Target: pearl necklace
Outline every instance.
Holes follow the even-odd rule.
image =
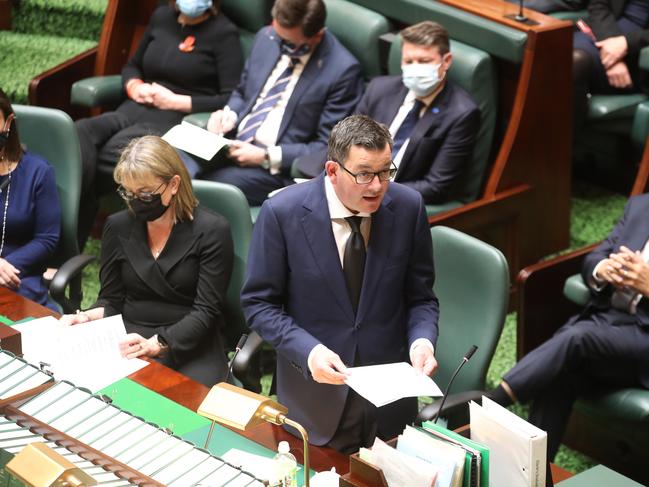
[[[4,246],[5,240],[5,235],[7,216],[9,197],[11,184],[12,170],[8,175],[9,181],[7,187],[3,216],[2,231],[1,239],[0,244],[0,255],[1,257]],[[0,188],[0,194],[3,192]]]

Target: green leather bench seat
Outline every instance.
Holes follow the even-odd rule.
[[[445,26],[453,39],[478,47],[492,55],[520,64],[522,60],[527,39],[526,33],[507,27],[453,7],[429,0],[351,0],[356,3],[378,12],[391,19],[407,24],[412,24],[425,20],[433,20]]]
[[[381,74],[379,47],[379,37],[391,30],[391,25],[383,15],[345,0],[325,0],[327,12],[326,26],[351,53],[360,61],[363,71],[364,77],[368,79]]]
[[[585,284],[581,275],[579,274],[575,274],[567,279],[564,284],[563,294],[571,301],[581,306],[585,306],[590,298],[590,293],[589,289]]]
[[[569,20],[574,22],[580,19],[586,19],[589,13],[585,10],[579,10],[577,11],[566,11],[556,12],[549,14],[552,17],[562,20]]]

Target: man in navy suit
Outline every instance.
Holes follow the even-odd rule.
[[[549,340],[525,356],[504,377],[500,386],[487,395],[506,406],[517,400],[523,402],[531,401],[530,421],[548,432],[548,459],[552,461],[557,451],[574,403],[579,395],[600,388],[643,387],[649,389],[649,267],[649,226],[647,218],[649,214],[649,194],[630,198],[622,218],[607,238],[598,247],[585,257],[582,270],[583,279],[591,289],[591,301],[581,313],[573,317]]]
[[[273,20],[271,26],[263,28],[257,34],[238,87],[232,94],[225,109],[212,113],[208,123],[208,130],[225,134],[234,139],[229,148],[228,160],[216,169],[202,173],[199,178],[229,183],[241,188],[252,205],[260,205],[270,192],[293,182],[289,179],[291,164],[296,157],[325,148],[330,130],[337,121],[352,113],[362,94],[362,77],[359,63],[325,27],[326,12],[323,0],[276,0],[272,10]]]
[[[329,446],[347,454],[372,444],[375,437],[390,438],[401,432],[406,424],[414,420],[417,410],[417,398],[404,399],[378,409],[345,386],[346,367],[409,361],[424,374],[430,374],[438,367],[434,357],[434,345],[437,339],[438,303],[432,289],[434,278],[432,244],[423,201],[417,192],[390,181],[395,171],[391,161],[392,141],[387,128],[364,116],[351,116],[334,126],[329,141],[330,159],[323,174],[308,182],[287,188],[264,203],[254,229],[249,255],[246,280],[242,292],[242,303],[249,325],[278,351],[276,382],[279,401],[288,407],[289,417],[305,426],[312,444]]]
[[[420,192],[426,204],[438,204],[453,199],[463,199],[463,177],[471,161],[481,117],[479,109],[468,93],[447,79],[447,73],[452,63],[448,34],[444,27],[432,21],[425,21],[406,28],[401,32],[402,42],[402,76],[383,76],[372,79],[356,109],[356,113],[367,115],[388,126],[394,139],[393,159],[398,168],[395,180]],[[301,159],[298,166],[305,174],[312,176],[322,171],[326,154],[323,150],[317,155],[307,156]]]

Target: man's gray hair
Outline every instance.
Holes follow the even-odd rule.
[[[375,151],[382,150],[388,145],[392,151],[393,143],[392,138],[388,129],[386,126],[365,115],[352,115],[342,120],[335,125],[330,135],[328,143],[328,159],[343,164],[346,160],[352,146],[357,146],[369,150]]]

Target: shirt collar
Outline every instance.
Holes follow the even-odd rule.
[[[365,212],[355,213],[351,212],[340,200],[337,195],[329,176],[325,174],[325,191],[330,217],[332,219],[341,219],[353,216],[369,217],[371,215]]]

